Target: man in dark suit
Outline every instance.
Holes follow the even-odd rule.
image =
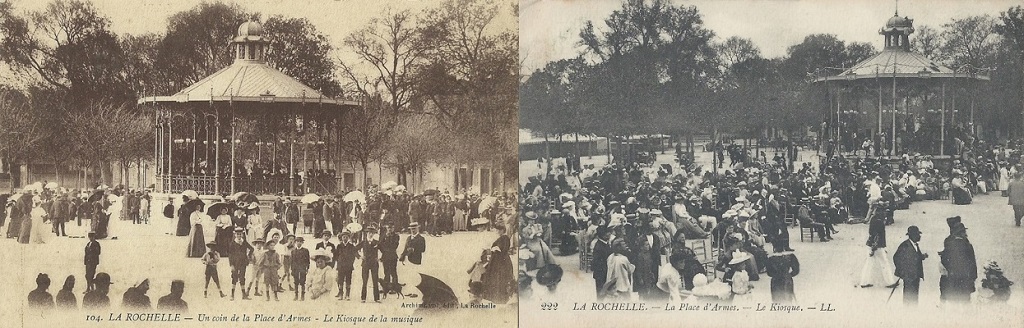
[[[605,284],[607,277],[607,259],[612,253],[611,247],[608,243],[609,239],[611,236],[611,229],[605,226],[601,226],[597,228],[598,239],[595,242],[592,252],[592,259],[591,268],[595,282],[598,299],[602,298],[601,290]]]
[[[354,269],[354,260],[358,257],[359,245],[354,242],[350,233],[346,231],[339,234],[340,245],[337,246],[333,257],[336,262],[338,290],[337,298],[348,300],[350,295],[352,272]]]
[[[314,248],[315,250],[324,249],[330,254],[334,254],[336,249],[335,245],[329,241],[332,236],[331,231],[325,231],[320,235],[324,238],[322,241],[316,244]],[[329,261],[327,264],[334,268],[334,261]]]
[[[101,253],[101,247],[96,238],[96,232],[88,232],[88,238],[90,239],[85,248],[84,262],[86,269],[87,292],[94,290],[96,286],[94,279],[96,273],[96,269],[99,263],[99,257]]]
[[[403,253],[399,261],[404,262],[407,257],[411,263],[418,265],[422,263],[422,255],[425,251],[425,240],[419,231],[419,223],[414,222],[409,225],[411,234],[407,239]]]
[[[967,230],[963,223],[956,223],[951,232],[944,242],[944,248],[940,256],[941,263],[947,272],[946,301],[958,303],[970,303],[970,296],[975,290],[975,282],[978,276],[976,258],[973,246],[968,239]]]
[[[918,297],[920,280],[924,278],[923,273],[923,260],[927,258],[928,254],[922,253],[918,244],[921,238],[921,232],[917,226],[909,226],[907,232],[908,239],[901,243],[894,255],[895,275],[904,281],[904,290],[903,294],[904,304],[909,305],[916,305],[918,301]]]
[[[379,302],[379,276],[378,272],[379,264],[379,237],[377,234],[377,228],[370,226],[364,229],[364,240],[359,244],[362,251],[362,281],[361,300],[364,304],[366,300],[367,282],[371,283],[373,287],[373,297],[375,302]]]
[[[380,244],[381,256],[384,277],[383,278],[385,282],[393,285],[398,284],[397,269],[398,256],[397,249],[399,247],[400,237],[394,230],[390,223],[385,223],[384,228],[384,232],[381,236]]]
[[[1020,228],[1022,220],[1024,216],[1024,181],[1019,174],[1011,179],[1014,179],[1009,183],[1007,192],[1009,200],[1008,203],[1012,206],[1014,213],[1015,225]]]

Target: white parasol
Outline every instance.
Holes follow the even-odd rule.
[[[300,201],[305,204],[309,204],[318,201],[321,197],[318,195],[314,193],[310,193],[303,196]]]
[[[347,231],[351,233],[356,233],[360,232],[363,228],[361,224],[354,222],[352,222],[345,226],[345,231]]]
[[[358,191],[354,191],[350,192],[344,196],[342,200],[345,202],[353,202],[366,203],[366,197],[363,193],[363,192],[356,190]]]
[[[380,185],[380,189],[383,190],[390,190],[398,186],[399,185],[395,182],[393,181],[389,181]]]
[[[45,186],[44,188],[53,190],[58,188],[58,184],[55,182],[48,182]]]
[[[496,198],[492,196],[485,196],[481,201],[478,207],[478,211],[483,212],[486,210],[496,206],[497,202],[497,198]]]

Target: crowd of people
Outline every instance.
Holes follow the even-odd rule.
[[[640,164],[626,164],[555,166],[549,171],[529,178],[521,190],[522,219],[519,288],[528,290],[534,281],[554,292],[564,270],[560,258],[579,253],[580,269],[592,271],[597,299],[658,300],[688,298],[745,299],[749,292],[749,282],[760,280],[765,273],[771,278],[772,302],[785,303],[794,301],[793,279],[800,271],[799,260],[790,245],[789,226],[800,226],[801,236],[828,242],[841,230],[839,224],[869,223],[868,253],[858,285],[862,287],[883,286],[895,288],[900,280],[909,282],[905,248],[898,256],[896,267],[886,251],[885,227],[894,223],[894,213],[916,201],[950,199],[955,204],[970,205],[975,194],[1009,190],[1012,181],[1020,181],[1021,173],[1019,144],[989,145],[979,141],[961,145],[959,155],[941,158],[912,153],[888,157],[864,157],[836,154],[817,163],[792,164],[794,153],[752,156],[747,151],[728,146],[732,160],[724,170],[705,171],[679,157],[678,164],[651,168]],[[943,257],[943,300],[962,300],[963,290],[972,290],[977,273],[964,226],[950,223],[951,233]],[[1021,199],[1015,207],[1017,225],[1024,214],[1024,190],[1019,190]],[[715,152],[717,164],[725,165],[722,152]],[[908,237],[921,232],[910,231]]]
[[[515,251],[513,238],[507,234],[510,225],[515,226],[514,196],[469,194],[453,196],[433,189],[416,195],[407,193],[403,186],[387,185],[370,187],[368,196],[359,191],[342,195],[295,199],[279,194],[273,202],[263,207],[255,195],[227,195],[212,202],[191,190],[168,198],[161,214],[174,223],[169,234],[188,238],[186,257],[200,259],[204,280],[204,297],[210,297],[210,287],[214,288],[213,297],[247,300],[262,297],[267,301],[280,299],[279,294],[286,292],[296,301],[324,299],[351,300],[354,273],[362,278],[358,297],[364,302],[379,302],[388,295],[410,295],[398,276],[397,263],[420,266],[428,249],[427,236],[441,237],[456,231],[485,230],[498,232],[499,237],[487,247],[466,275],[467,286],[474,302],[508,303],[514,296],[514,271],[510,257]],[[66,235],[61,228],[64,222],[84,222],[89,240],[85,247],[86,296],[82,304],[92,304],[93,294],[105,296],[109,274],[96,271],[100,265],[100,239],[116,239],[117,224],[148,224],[153,199],[149,192],[101,186],[88,193],[57,188],[51,184],[39,183],[23,188],[19,194],[7,197],[2,217],[7,223],[9,236],[24,243],[43,243],[48,234]],[[30,304],[45,306],[49,278],[39,278],[37,289],[30,294]],[[230,267],[230,288],[222,287],[218,267],[225,264]],[[172,294],[180,298],[183,285],[176,282],[172,287]],[[132,287],[133,293],[145,294],[148,284]],[[73,275],[63,289],[74,289]],[[134,303],[126,292],[124,307]],[[261,213],[261,208],[269,208],[272,213]]]

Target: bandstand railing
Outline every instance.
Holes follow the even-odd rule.
[[[234,192],[246,192],[264,195],[282,193],[288,195],[300,195],[308,193],[315,193],[323,195],[339,193],[343,190],[338,189],[342,182],[340,177],[326,176],[303,179],[298,177],[292,178],[281,176],[234,177]],[[185,190],[193,190],[202,195],[224,194],[232,192],[232,178],[228,177],[200,176],[173,175],[159,177],[163,192],[170,193],[180,193]]]

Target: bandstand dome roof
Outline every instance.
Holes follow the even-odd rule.
[[[947,78],[989,80],[987,74],[981,74],[976,70],[972,72],[956,71],[940,64],[923,55],[910,50],[909,45],[891,46],[887,46],[881,52],[858,63],[836,75],[828,76],[828,74],[815,75],[813,82],[886,78]],[[879,32],[884,35],[893,34],[902,34],[905,39],[913,30],[913,20],[908,17],[901,17],[897,14],[890,18]]]
[[[150,96],[139,99],[138,104],[147,103],[170,102],[177,103],[200,102],[255,102],[296,103],[313,103],[341,105],[358,105],[358,102],[330,98],[286,74],[270,66],[261,59],[236,59],[232,64],[208,76],[170,96]],[[263,36],[264,30],[259,22],[244,22],[238,29],[238,34],[231,42],[235,44],[267,43]]]

